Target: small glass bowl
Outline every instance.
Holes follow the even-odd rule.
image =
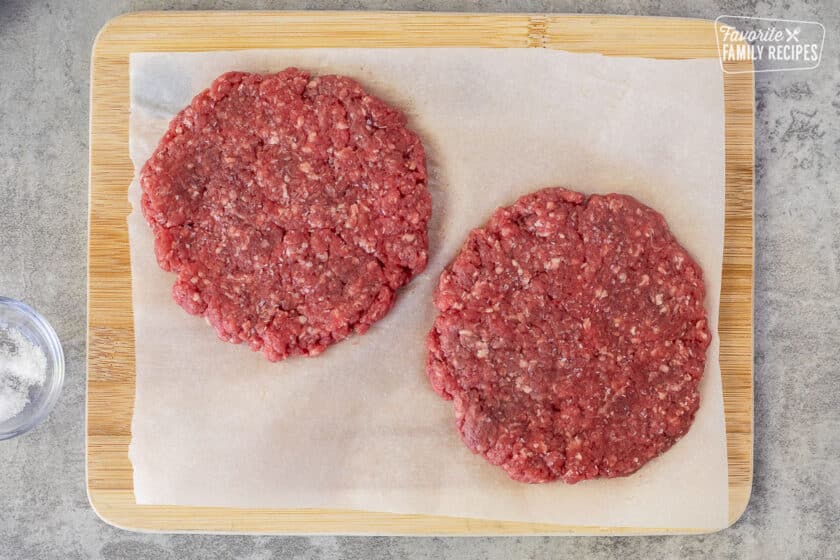
[[[26,432],[38,425],[47,417],[57,401],[62,389],[64,378],[64,355],[59,339],[51,325],[39,314],[26,304],[0,296],[0,329],[16,329],[44,352],[47,360],[47,369],[43,386],[30,388],[29,402],[19,414],[0,423],[0,440],[10,439]]]

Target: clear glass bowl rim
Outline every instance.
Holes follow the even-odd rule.
[[[46,381],[49,386],[44,389],[48,392],[37,403],[38,407],[30,417],[27,422],[9,431],[0,431],[0,441],[13,438],[28,432],[46,419],[55,405],[61,393],[63,385],[65,372],[65,366],[63,350],[59,339],[54,329],[46,319],[27,304],[4,296],[0,296],[0,307],[9,307],[15,309],[32,320],[36,329],[40,332],[48,346],[43,349],[48,355],[53,366],[53,370]]]

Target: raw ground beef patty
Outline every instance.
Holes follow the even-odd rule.
[[[404,114],[369,94],[356,82],[340,75],[315,77],[294,68],[272,75],[232,72],[220,76],[171,121],[169,129],[141,171],[142,209],[155,237],[155,252],[160,267],[178,274],[173,289],[174,300],[191,314],[203,315],[225,342],[245,342],[274,361],[296,354],[314,355],[353,332],[363,333],[392,307],[396,290],[425,268],[427,260],[427,224],[432,210],[427,188],[424,149],[417,135],[407,128]]]
[[[570,484],[589,478],[627,476],[664,451],[688,431],[699,405],[698,385],[704,370],[705,354],[710,338],[703,301],[704,289],[701,270],[670,233],[662,216],[627,195],[589,196],[559,188],[550,188],[522,197],[510,207],[497,210],[485,227],[471,231],[458,257],[442,272],[434,301],[440,313],[428,337],[427,373],[436,392],[454,402],[457,429],[468,448],[504,469],[515,480],[534,483],[560,479]]]

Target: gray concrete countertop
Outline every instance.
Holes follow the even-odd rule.
[[[832,0],[650,0],[526,1],[338,0],[243,3],[199,0],[170,2],[132,1],[101,2],[0,0],[0,294],[29,302],[51,320],[63,342],[67,358],[67,380],[61,400],[46,423],[23,437],[0,443],[0,559],[85,558],[151,559],[206,558],[533,558],[570,556],[577,558],[840,558],[840,353],[840,167],[837,162],[840,145],[840,6]],[[97,30],[110,18],[124,12],[164,8],[375,9],[610,13],[714,18],[722,13],[819,21],[828,29],[822,63],[817,70],[757,75],[756,85],[755,477],[752,499],[744,516],[732,528],[706,536],[599,538],[469,538],[260,537],[197,535],[147,535],[122,531],[102,523],[89,506],[85,490],[84,443],[88,117],[90,49]]]

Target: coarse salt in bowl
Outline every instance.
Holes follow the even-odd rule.
[[[0,440],[10,439],[26,432],[39,424],[47,417],[57,401],[62,388],[64,377],[64,357],[60,341],[50,324],[39,314],[26,304],[0,296]]]

